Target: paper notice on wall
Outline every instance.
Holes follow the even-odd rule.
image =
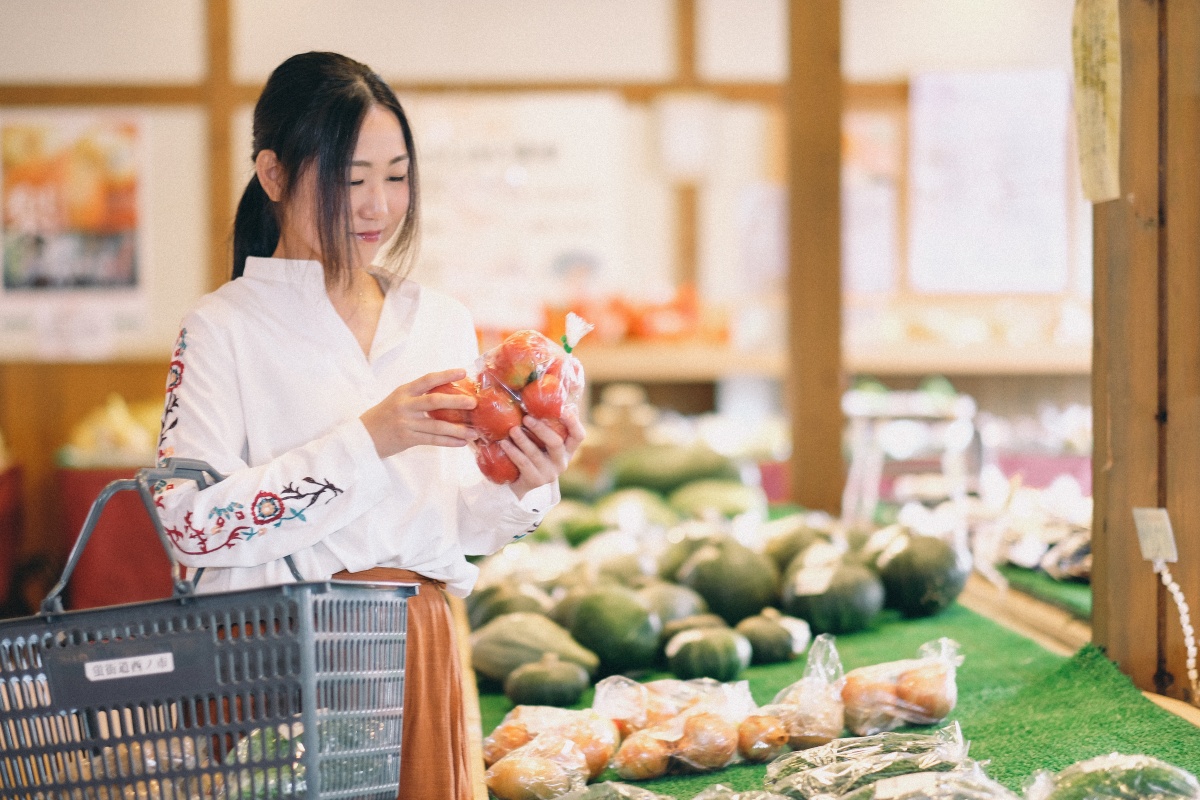
[[[1073,21],[1074,101],[1079,143],[1080,170],[1084,194],[1091,202],[1102,202],[1119,197],[1120,110],[1121,104],[1121,66],[1118,0],[1076,0]]]
[[[1068,167],[1069,77],[1064,70],[932,73],[915,76],[911,84],[909,274],[913,289],[928,293],[1057,293],[1066,290],[1070,273]]]

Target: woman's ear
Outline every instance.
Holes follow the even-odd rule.
[[[269,198],[273,202],[279,202],[283,196],[286,184],[285,173],[282,165],[274,151],[265,149],[259,151],[255,159],[255,171],[261,185]]]

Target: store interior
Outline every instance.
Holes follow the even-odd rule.
[[[896,752],[957,743],[958,755],[904,771],[949,770],[983,794],[888,794],[829,784],[823,797],[1067,797],[1079,769],[1091,776],[1156,769],[1185,786],[1161,797],[1200,797],[1200,694],[1187,600],[1200,604],[1200,489],[1189,474],[1200,346],[1187,343],[1200,303],[1192,301],[1200,198],[1181,182],[1199,138],[1186,49],[1200,39],[1200,14],[1089,0],[1015,0],[948,4],[934,0],[447,0],[306,0],[282,5],[268,0],[48,0],[0,3],[0,194],[4,265],[0,310],[0,622],[36,613],[52,590],[71,613],[170,597],[171,568],[137,492],[115,494],[98,518],[92,505],[108,486],[153,465],[180,319],[201,297],[229,280],[231,217],[251,172],[251,110],[272,68],[293,53],[330,49],[369,63],[396,91],[412,123],[421,176],[421,244],[412,277],[468,306],[484,353],[526,328],[560,341],[572,312],[594,326],[571,351],[587,377],[578,404],[589,435],[561,482],[563,499],[534,535],[482,560],[475,594],[453,602],[467,669],[478,797],[811,798],[795,721],[771,759],[739,755],[701,766],[674,751],[659,773],[618,746],[650,723],[619,716],[657,680],[718,677],[759,714],[814,675],[836,634],[836,683],[859,670],[901,663],[957,670],[957,707],[869,724],[837,683],[847,735],[911,735]],[[504,735],[518,723],[565,737],[563,717],[519,718],[521,708],[546,704],[601,715],[620,732],[603,761],[541,788],[506,785]],[[776,606],[806,629],[776,662],[688,662],[663,629],[708,611],[731,637],[763,606]],[[1096,122],[1079,111],[1085,33],[1117,47],[1121,195],[1096,196]],[[611,645],[622,601],[645,607],[649,656]],[[1149,552],[1138,511],[1170,510],[1172,558]],[[546,652],[585,675],[573,693],[565,676],[508,680]],[[897,577],[914,541],[943,547],[951,562]],[[860,608],[874,588],[847,588],[856,569],[880,587],[878,608]],[[264,796],[303,796],[291,770]],[[837,611],[814,604],[845,579]],[[717,574],[701,575],[706,551],[720,552]],[[615,794],[582,794],[596,780]],[[904,581],[926,581],[923,601]]]

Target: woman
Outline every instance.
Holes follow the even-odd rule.
[[[457,656],[443,590],[462,597],[470,591],[478,571],[464,556],[491,553],[531,531],[558,498],[556,481],[584,436],[582,424],[572,415],[565,440],[543,423],[528,417],[501,445],[521,474],[506,487],[483,480],[467,447],[471,429],[427,416],[434,409],[471,409],[473,398],[426,392],[461,377],[478,352],[473,326],[464,306],[405,277],[416,235],[419,203],[416,156],[408,121],[392,90],[366,66],[335,53],[307,53],[288,59],[270,76],[254,111],[254,173],[236,211],[233,280],[202,299],[183,321],[168,382],[159,456],[202,459],[228,478],[200,492],[192,481],[172,481],[157,490],[161,515],[181,564],[201,572],[199,591],[233,590],[296,580],[344,579],[417,581],[422,588],[410,602],[400,798],[469,798],[470,788]]]

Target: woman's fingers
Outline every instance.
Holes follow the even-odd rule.
[[[430,373],[399,387],[398,391],[411,396],[422,395],[434,388],[467,377],[466,369],[451,369]]]

